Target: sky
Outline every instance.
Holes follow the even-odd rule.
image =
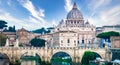
[[[74,3],[75,1],[77,5],[79,10],[80,10],[84,18],[85,23],[88,19],[89,22],[97,27],[103,26],[106,25],[113,25],[120,24],[120,0],[0,0],[0,20],[2,20],[6,21],[8,26],[12,26],[15,25],[16,27],[16,29],[21,29],[22,27],[26,29],[31,31],[32,30],[38,29],[42,27],[51,27],[55,25],[58,25],[59,23],[62,19],[66,19],[66,17],[69,11],[72,9]]]

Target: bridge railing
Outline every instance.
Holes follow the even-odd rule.
[[[65,49],[63,50],[72,49],[104,49],[99,47],[93,46],[80,46],[78,47],[0,47],[0,50],[14,50],[12,49],[16,50],[20,50],[31,49],[37,49],[35,50],[44,49]]]

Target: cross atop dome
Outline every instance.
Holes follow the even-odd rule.
[[[76,3],[74,2],[72,10],[73,9],[78,9]]]

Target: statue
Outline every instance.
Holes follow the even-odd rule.
[[[7,35],[7,37],[5,47],[9,47],[9,39]]]

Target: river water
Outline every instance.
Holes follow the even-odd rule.
[[[21,63],[21,65],[40,65],[40,63],[35,60],[22,60]],[[53,61],[55,62],[51,62],[51,65],[72,65],[70,63],[64,62],[57,62]],[[9,65],[9,61],[6,59],[0,59],[0,65]]]

